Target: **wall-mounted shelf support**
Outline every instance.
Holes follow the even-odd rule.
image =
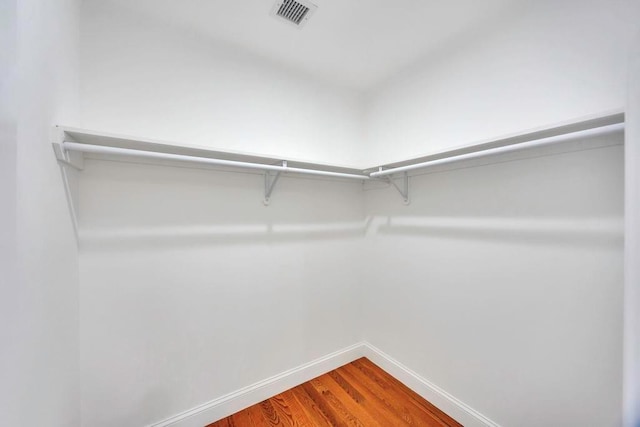
[[[568,132],[548,137],[535,138],[531,140],[526,140],[503,146],[488,148],[481,148],[477,150],[462,154],[456,154],[456,151],[471,149],[475,149],[473,145],[462,149],[455,150],[448,155],[431,160],[416,163],[410,162],[409,164],[397,167],[389,167],[384,170],[382,166],[375,172],[369,174],[373,178],[378,178],[404,172],[446,164],[488,156],[509,153],[525,149],[547,146],[581,138],[594,137],[624,130],[624,123],[614,123],[582,130]],[[516,138],[513,139],[521,139],[524,137]]]
[[[59,164],[71,167],[79,171],[83,170],[84,167],[82,159],[82,156],[73,156],[70,152],[66,151],[61,143],[57,142],[52,144],[56,158]]]
[[[60,142],[54,142],[52,145],[58,163],[60,167],[65,193],[70,214],[72,225],[77,243],[79,239],[77,208],[76,208],[77,204],[72,191],[69,176],[68,168],[71,168],[76,171],[83,171],[83,159],[81,155],[74,155],[65,150]]]
[[[66,127],[56,127],[53,148],[61,171],[74,229],[78,234],[77,207],[69,177],[75,178],[75,173],[83,170],[83,155],[135,158],[150,160],[168,161],[243,169],[264,171],[264,204],[269,205],[273,191],[282,173],[329,177],[365,181],[373,178],[380,182],[387,182],[397,190],[402,197],[405,205],[410,204],[409,171],[461,161],[537,147],[542,147],[575,139],[600,136],[624,130],[624,112],[614,113],[571,122],[457,148],[449,151],[435,153],[421,157],[370,168],[359,168],[313,163],[289,159],[289,163],[273,157],[213,150],[206,148],[117,135]],[[402,177],[398,180],[392,177],[401,173]]]
[[[408,171],[416,170],[494,155],[510,153],[521,150],[548,146],[582,138],[592,138],[624,130],[624,113],[617,112],[604,116],[593,117],[586,120],[568,123],[550,128],[544,128],[530,132],[462,147],[445,152],[441,152],[419,158],[391,164],[380,166],[373,172],[368,173],[370,177],[386,180],[402,195],[405,204],[410,204],[409,193]],[[398,185],[392,177],[401,173],[404,173],[402,186]]]
[[[181,145],[172,145],[160,142],[99,133],[77,129],[56,127],[53,147],[56,158],[62,169],[64,183],[74,226],[77,230],[75,202],[70,190],[68,175],[68,167],[82,172],[84,155],[101,155],[164,161],[172,161],[195,164],[264,171],[264,206],[269,205],[273,191],[282,173],[307,175],[366,181],[371,178],[363,173],[360,169],[290,160],[293,166],[289,166],[287,161],[247,154],[223,152]]]
[[[409,177],[407,172],[404,172],[402,178],[402,187],[399,186],[391,176],[387,176],[388,182],[399,192],[403,199],[405,205],[410,205],[409,188]],[[382,171],[382,167],[378,170]]]
[[[281,174],[279,171],[275,172],[265,171],[264,181],[265,179],[264,198],[263,203],[266,207],[270,204],[271,196],[277,182]],[[288,163],[284,160],[281,165],[286,168]]]

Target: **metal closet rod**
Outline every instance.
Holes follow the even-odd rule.
[[[576,138],[594,136],[610,133],[617,131],[624,130],[624,123],[618,123],[580,131],[529,141],[521,143],[474,152],[413,164],[384,170],[380,167],[380,171],[369,174],[372,178],[390,175],[401,172],[406,172],[427,167],[482,157],[490,155],[506,153],[528,148],[543,146],[566,141]]]
[[[75,151],[87,153],[121,155],[132,157],[147,158],[166,160],[170,160],[204,164],[235,167],[261,170],[265,171],[288,172],[304,174],[366,180],[370,177],[363,175],[308,169],[285,166],[287,161],[283,161],[283,165],[267,165],[255,163],[209,158],[175,154],[146,151],[96,145],[85,144],[65,141],[62,144],[64,150],[69,151]]]
[[[118,155],[133,157],[180,161],[194,163],[254,169],[266,171],[285,172],[364,180],[391,175],[397,173],[460,161],[536,147],[548,145],[582,137],[595,136],[624,130],[624,123],[618,123],[580,131],[494,148],[408,165],[395,168],[385,169],[381,166],[379,171],[366,175],[344,173],[302,168],[288,167],[285,160],[282,165],[268,165],[256,163],[183,155],[139,150],[79,143],[67,141],[63,142],[62,146],[65,151],[75,151],[87,153]]]

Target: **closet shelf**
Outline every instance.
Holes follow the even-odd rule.
[[[75,128],[56,126],[53,146],[55,155],[62,168],[62,174],[73,224],[77,235],[76,205],[71,191],[66,167],[72,167],[78,170],[83,170],[84,155],[149,159],[162,161],[190,163],[264,171],[264,204],[268,205],[275,186],[282,173],[302,174],[365,181],[370,179],[383,180],[399,192],[405,203],[409,204],[409,172],[418,169],[536,147],[540,147],[575,139],[620,131],[624,129],[624,112],[617,111],[610,113],[486,141],[403,161],[363,169],[271,157],[245,153],[216,150],[207,148],[111,134]],[[394,177],[401,173],[403,178],[399,186]]]
[[[169,143],[156,140],[125,136],[68,127],[56,126],[57,133],[53,144],[57,158],[61,163],[82,169],[83,153],[94,155],[119,156],[206,164],[237,168],[244,168],[262,170],[266,172],[306,174],[363,180],[382,177],[437,165],[557,143],[570,139],[607,133],[624,129],[624,112],[617,111],[604,115],[597,116],[480,142],[401,161],[367,168],[349,167],[339,165],[310,162],[238,152],[211,149],[200,146]],[[81,153],[75,156],[71,153]]]
[[[265,171],[315,175],[342,178],[364,180],[369,179],[368,175],[363,173],[361,169],[336,165],[308,162],[292,159],[269,157],[246,153],[211,149],[191,145],[170,143],[148,139],[118,135],[75,128],[56,126],[57,133],[54,144],[54,149],[58,160],[65,164],[82,168],[82,157],[75,159],[69,157],[71,152],[110,156],[195,163],[226,167],[252,169]]]
[[[458,161],[462,161],[480,157],[499,154],[536,147],[548,145],[582,137],[594,136],[623,130],[625,117],[623,111],[614,111],[608,113],[589,117],[505,136],[458,147],[454,149],[426,154],[422,156],[369,168],[363,170],[372,177],[384,177],[390,175]]]

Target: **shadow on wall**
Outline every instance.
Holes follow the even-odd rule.
[[[531,152],[527,158],[492,157],[493,164],[470,163],[410,178],[411,205],[405,206],[394,188],[370,188],[365,194],[365,207],[371,221],[363,251],[367,258],[385,262],[370,263],[362,275],[368,291],[363,294],[363,326],[365,339],[497,424],[530,427],[545,425],[615,425],[621,406],[622,291],[623,265],[623,146],[616,145],[563,153]],[[622,139],[618,136],[610,138],[613,143]]]
[[[279,243],[316,240],[326,240],[362,237],[368,226],[365,222],[353,222],[322,224],[294,224],[290,225],[278,224],[232,225],[169,226],[165,227],[145,227],[111,230],[93,230],[81,232],[80,237],[83,249],[119,249],[125,246],[129,248],[137,247],[142,249],[159,246],[172,246],[255,244]]]
[[[542,245],[583,246],[588,245],[621,247],[624,237],[622,218],[598,219],[561,218],[554,219],[544,218],[529,218],[523,219],[507,218],[473,218],[407,217],[401,218],[380,217],[368,219],[373,228],[368,231],[386,235],[401,235],[419,238],[440,238],[466,240],[490,240],[531,245]]]
[[[395,235],[421,239],[430,238],[502,242],[513,244],[567,246],[601,246],[621,248],[624,237],[621,159],[622,161],[622,133],[607,137],[596,137],[567,142],[551,147],[538,148],[433,167],[412,175],[410,179],[410,205],[404,207],[398,194],[387,184],[383,186],[370,184],[365,198],[370,225],[366,232],[368,236],[379,235],[388,237]]]
[[[222,172],[210,169],[177,168],[132,163],[87,160],[80,182],[80,221],[79,234],[82,250],[92,250],[198,246],[219,246],[351,239],[364,236],[365,228],[361,184],[327,179],[309,179],[286,176],[278,181],[273,202],[267,207],[262,205],[264,182],[263,174]]]

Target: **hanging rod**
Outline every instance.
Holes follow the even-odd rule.
[[[286,166],[286,161],[281,165],[270,165],[238,161],[184,155],[122,148],[88,144],[65,141],[61,144],[64,151],[76,151],[86,153],[114,155],[120,155],[133,157],[180,161],[186,162],[253,169],[269,171],[285,172],[345,178],[366,180],[370,177],[366,175],[361,175],[319,170],[290,167]]]
[[[372,178],[386,176],[401,172],[406,172],[417,169],[471,159],[492,155],[511,152],[523,149],[549,145],[562,142],[576,138],[594,136],[611,133],[617,131],[624,130],[624,123],[616,123],[595,128],[549,137],[529,141],[506,146],[499,147],[438,159],[423,162],[384,170],[382,166],[377,172],[369,173]]]

